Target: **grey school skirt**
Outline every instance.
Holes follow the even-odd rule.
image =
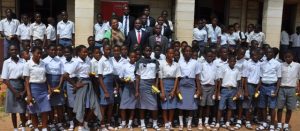
[[[177,103],[177,108],[183,110],[196,110],[197,108],[197,101],[194,97],[196,90],[196,88],[195,79],[189,78],[182,78],[179,83],[179,89],[182,95],[182,97],[183,99]]]
[[[29,113],[33,114],[37,113],[41,113],[51,111],[50,101],[49,100],[48,95],[48,91],[47,84],[45,83],[30,83],[30,87],[32,96],[35,100],[35,102],[32,106],[28,105],[28,107]]]
[[[157,110],[158,107],[157,102],[157,94],[152,93],[152,88],[150,87],[154,84],[155,80],[156,79],[141,79],[140,82],[139,89],[139,93],[138,108],[141,109],[153,110]]]
[[[8,88],[7,87],[6,93],[5,108],[5,112],[8,113],[25,113],[26,109],[26,104],[25,100],[22,97],[18,99],[17,100],[13,92]],[[9,80],[9,82],[14,89],[19,92],[23,92],[25,90],[24,85],[24,81],[20,79],[15,79],[17,80]]]
[[[131,84],[126,84],[124,85],[124,89],[122,91],[120,106],[120,109],[135,109],[136,107],[137,100],[135,96],[135,87],[133,83],[129,83]]]
[[[50,99],[51,106],[61,106],[65,104],[64,96],[64,92],[63,88],[60,88],[60,93],[52,93]],[[59,85],[60,81],[61,75],[49,75],[48,73],[47,78],[49,85],[50,83],[51,88],[55,88]]]
[[[165,91],[166,101],[162,101],[161,104],[162,109],[176,109],[177,105],[177,100],[176,96],[171,99],[170,99],[169,95],[173,89],[175,82],[175,78],[173,79],[163,79],[164,91]]]

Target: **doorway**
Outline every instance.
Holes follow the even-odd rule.
[[[227,0],[196,0],[195,3],[195,12],[194,17],[195,21],[201,19],[201,18],[205,18],[210,24],[210,20],[212,17],[216,17],[219,19],[219,23],[226,24],[228,23],[228,20],[226,15],[227,9],[226,11],[227,4]]]

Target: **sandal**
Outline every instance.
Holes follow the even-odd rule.
[[[198,124],[198,130],[201,131],[203,130],[203,128],[202,124]]]
[[[213,120],[210,125],[210,127],[214,128],[216,124],[215,120],[214,122]]]
[[[220,127],[220,124],[218,122],[215,126],[215,128],[213,128],[213,131],[218,131]]]
[[[179,131],[183,131],[183,125],[180,125],[178,129]]]
[[[207,123],[206,122],[204,126],[207,130],[211,130],[211,128],[209,124]]]
[[[284,129],[283,127],[283,131],[290,131],[289,127],[285,127]]]
[[[187,125],[187,129],[188,131],[192,131],[192,126],[191,125]]]
[[[246,123],[245,128],[251,130],[253,130],[253,128],[251,124],[252,123]]]
[[[141,129],[141,131],[147,131],[147,130],[146,126],[142,126]]]
[[[161,130],[158,125],[154,125],[153,128],[154,130],[159,131]]]
[[[265,126],[261,124],[262,125],[260,125],[254,129],[257,131],[260,131],[268,129],[267,128],[267,126]]]
[[[235,128],[234,126],[234,130],[239,130],[241,128],[241,124],[240,123],[236,123]]]
[[[269,131],[275,131],[275,127],[273,127],[275,126],[271,127],[270,126]]]

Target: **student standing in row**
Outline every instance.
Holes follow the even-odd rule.
[[[218,23],[218,19],[215,17],[211,19],[211,24],[208,25],[208,43],[210,47],[216,47],[220,45],[220,44],[221,28],[217,25]]]
[[[197,28],[194,28],[193,31],[193,40],[196,40],[198,43],[198,45],[200,49],[200,53],[204,54],[204,50],[206,45],[207,39],[207,31],[205,29],[205,25],[203,24],[203,20],[198,20],[197,26],[198,24]]]
[[[104,37],[105,33],[108,29],[107,24],[103,22],[103,18],[102,14],[97,14],[97,22],[94,26],[94,30],[95,44],[96,47],[102,47],[103,45],[102,41]]]
[[[57,25],[57,44],[60,44],[64,46],[64,47],[69,46],[74,46],[75,44],[75,30],[74,23],[72,21],[68,20],[68,13],[66,11],[62,11],[61,13],[62,21],[58,22]]]
[[[35,18],[35,22],[30,25],[30,37],[31,35],[30,44],[32,44],[34,46],[39,46],[43,48],[45,48],[47,36],[46,35],[46,26],[42,23],[41,18],[41,14],[39,13],[35,13],[34,18]]]
[[[29,19],[27,15],[25,14],[23,14],[22,17],[22,21],[23,23],[19,25],[17,30],[16,34],[18,37],[19,41],[21,45],[21,51],[25,50],[25,42],[28,42],[29,44],[30,40],[30,28]]]
[[[55,21],[53,17],[48,17],[47,21],[48,23],[48,25],[46,29],[47,43],[48,45],[52,44],[56,44],[56,30],[54,26]]]

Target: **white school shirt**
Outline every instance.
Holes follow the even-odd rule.
[[[207,32],[204,27],[202,29],[196,28],[193,29],[193,40],[200,41],[205,41],[203,42],[207,41]]]
[[[236,61],[235,68],[237,68],[240,72],[241,73],[245,70],[245,68],[244,70],[245,66],[244,68],[245,64],[247,61],[247,60],[243,58],[241,59]]]
[[[156,78],[157,68],[158,68],[160,67],[156,67],[156,63],[146,63],[148,64],[143,63],[139,63],[138,68],[136,71],[136,74],[140,76],[140,79],[154,79]],[[142,59],[144,59],[143,57]]]
[[[49,40],[54,41],[56,40],[56,31],[54,27],[50,24],[48,24],[48,27],[46,29],[46,33],[47,39],[51,39]]]
[[[169,64],[168,63],[166,60],[159,60],[159,78],[163,79],[164,78],[177,78],[181,76],[180,67],[178,63],[174,61],[173,61],[171,65]]]
[[[72,39],[72,34],[76,33],[75,32],[74,22],[73,24],[73,22],[68,20],[67,22],[64,22],[62,19],[59,23],[58,21],[57,28],[57,34],[61,36],[59,37],[62,38]]]
[[[166,56],[165,55],[161,53],[159,59],[156,60],[165,60],[166,58]],[[153,59],[157,59],[155,57],[155,53],[153,51],[150,56],[152,60]]]
[[[280,44],[283,45],[287,45],[288,47],[289,43],[290,40],[289,39],[289,34],[285,31],[283,30],[281,33],[280,40]]]
[[[245,53],[245,57],[243,58],[250,59],[251,58],[250,53],[250,49],[247,49]]]
[[[215,80],[217,80],[217,68],[215,64],[213,62],[209,63],[206,61],[202,63],[201,62],[200,71],[200,77],[201,85],[205,85],[209,84],[211,85],[215,85]]]
[[[220,35],[221,37],[221,28],[218,26],[216,26],[215,30],[212,25],[213,24],[208,24],[207,28],[208,26],[208,38],[211,38],[211,42],[214,43],[218,42],[217,41],[217,39]]]
[[[252,40],[254,40],[258,41],[259,45],[260,46],[265,43],[265,34],[262,32],[257,33],[253,32],[253,34],[248,37],[247,40],[248,43],[251,43]]]
[[[244,33],[245,32],[237,31],[233,33],[233,34],[237,36],[239,40],[245,39],[246,37]]]
[[[108,75],[113,74],[114,69],[113,68],[113,64],[111,59],[107,58],[104,56],[102,56],[99,61],[98,64],[99,62],[98,67],[98,74],[100,74],[104,76],[104,75]]]
[[[229,66],[230,65],[224,65],[222,68],[221,75],[220,73],[220,77],[222,80],[222,87],[235,87],[239,86],[237,85],[239,80],[241,80],[241,74],[238,69],[234,67],[232,70]]]
[[[222,35],[221,33],[221,40],[220,45],[226,45],[228,42],[228,34],[227,33],[223,33]]]
[[[20,39],[23,40],[30,40],[30,26],[29,22],[26,26],[23,22],[22,24],[18,26],[16,33],[17,36],[20,36]]]
[[[292,47],[300,47],[300,34],[295,33],[292,35],[291,36]]]
[[[82,78],[89,78],[89,74],[91,73],[91,63],[87,57],[86,57],[84,61],[79,57],[77,57],[74,62],[75,62],[74,68],[68,69],[66,69],[66,72],[69,74],[74,74],[77,76],[75,77]]]
[[[10,21],[7,20],[7,18],[3,19],[0,21],[0,31],[3,31],[5,36],[8,36],[15,35],[15,34],[20,23],[19,20],[15,19],[13,19]]]
[[[64,67],[64,73],[68,73],[70,78],[72,78],[76,77],[76,76],[75,72],[69,72],[69,73],[66,71],[71,70],[75,70],[76,62],[75,63],[76,58],[73,58],[69,61],[65,60],[67,59],[62,60]]]
[[[29,77],[29,82],[32,83],[45,83],[46,81],[46,64],[41,60],[40,59],[39,63],[35,63],[31,58],[25,65],[24,67],[23,76],[25,76]]]
[[[124,64],[126,64],[128,61],[122,57],[120,55],[120,58],[118,62],[114,57],[112,57],[110,58],[112,62],[113,69],[113,73],[114,75],[118,75],[119,77],[120,73],[120,70]]]
[[[91,72],[96,74],[95,77],[98,77],[98,67],[99,61],[94,58],[92,58],[91,62],[90,60],[92,67],[91,68]]]
[[[3,79],[17,79],[22,77],[23,76],[23,72],[24,68],[26,62],[23,59],[19,58],[20,59],[16,62],[14,61],[10,58],[6,60],[5,60],[3,64],[3,67],[1,77]]]
[[[33,36],[33,40],[39,39],[42,40],[44,39],[44,35],[46,35],[46,26],[42,23],[38,24],[35,22],[31,24],[30,27],[30,35]]]
[[[97,23],[94,25],[94,29],[95,41],[102,41],[102,40],[104,37],[105,32],[108,30],[107,24],[104,23],[100,25],[101,24]]]
[[[220,78],[220,74],[222,69],[221,69],[223,66],[228,64],[226,59],[226,61],[224,61],[219,58],[216,59],[212,62],[216,65],[217,69],[217,77]]]
[[[269,60],[269,61],[267,60],[263,61],[261,65],[261,75],[260,75],[262,79],[262,83],[271,84],[276,83],[279,77],[280,79],[281,75],[281,65],[278,61],[273,58],[274,59]]]
[[[122,66],[120,70],[121,70],[119,76],[119,78],[126,78],[128,77],[132,80],[130,81],[134,81],[135,79],[135,75],[134,70],[135,72],[135,68],[136,64],[135,66],[136,63],[132,64],[128,62]]]
[[[196,60],[192,59],[191,59],[188,61],[187,61],[183,59],[184,60],[179,61],[180,69],[181,73],[181,77],[195,78],[197,74],[200,74],[200,65]]]
[[[239,35],[238,37],[237,35],[233,33],[234,34],[228,34],[228,44],[231,45],[236,45],[236,41],[240,40],[239,39]]]
[[[261,61],[260,63],[259,61],[255,63],[251,58],[250,60],[246,62],[244,68],[245,68],[243,72],[242,71],[242,76],[245,77],[247,77],[247,82],[253,84],[258,84],[260,80],[261,65]]]
[[[247,32],[249,31],[245,32],[245,36],[247,37],[247,40],[254,32],[255,31]]]
[[[289,64],[285,62],[283,63],[282,63],[281,67],[282,75],[281,82],[281,86],[296,87],[297,87],[298,81],[299,83],[300,75],[300,64],[295,62],[293,62]]]
[[[43,59],[43,61],[46,65],[46,70],[47,74],[56,75],[60,75],[64,73],[64,70],[62,61],[57,57],[51,58],[53,57],[48,56],[47,57]]]

